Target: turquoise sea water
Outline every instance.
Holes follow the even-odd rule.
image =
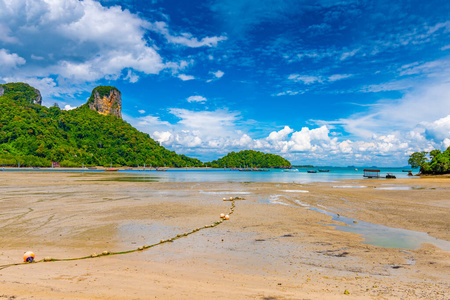
[[[324,168],[297,168],[298,171],[288,171],[275,169],[271,169],[267,171],[241,171],[226,169],[213,169],[209,168],[201,169],[186,169],[182,168],[174,169],[169,169],[164,172],[146,169],[147,170],[121,170],[113,173],[138,175],[148,180],[166,182],[195,182],[214,181],[237,182],[265,182],[288,183],[331,182],[341,179],[363,179],[363,171],[364,167],[353,168],[343,167],[328,167]],[[413,176],[407,176],[408,172],[403,172],[403,170],[411,170],[406,168],[376,168],[380,170],[380,176],[384,177],[388,172],[394,175],[398,178],[418,178]],[[52,170],[38,169],[0,169],[3,171],[47,171],[52,172],[69,171],[92,172],[104,172],[104,170],[74,169],[68,169],[61,168]],[[307,170],[318,170],[323,169],[329,170],[329,172],[308,173]],[[411,173],[415,174],[419,171],[416,169]]]
[[[332,182],[341,179],[363,179],[363,168],[358,168],[358,171],[353,168],[349,168],[329,167],[327,172],[307,173],[308,170],[318,170],[317,168],[311,169],[298,168],[298,172],[279,170],[259,171],[239,171],[226,169],[170,169],[166,172],[146,171],[121,171],[121,173],[137,174],[145,176],[156,176],[159,181],[188,182],[216,181],[235,182],[268,182],[285,183]],[[413,176],[407,176],[407,172],[401,170],[411,170],[402,168],[379,168],[381,176],[385,177],[387,173],[392,173],[398,178],[418,178]],[[413,174],[418,173],[418,170],[413,170]]]

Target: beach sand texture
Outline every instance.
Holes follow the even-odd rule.
[[[82,257],[105,251],[119,252],[157,243],[218,221],[220,213],[229,213],[232,202],[221,199],[238,196],[245,199],[235,201],[235,209],[229,220],[218,225],[148,249],[123,255],[105,256],[75,261],[33,263],[0,269],[0,299],[295,299],[450,299],[450,253],[430,244],[423,244],[417,249],[386,248],[364,244],[361,235],[338,230],[334,226],[345,224],[310,208],[336,213],[359,222],[365,222],[423,232],[442,240],[450,242],[450,178],[428,178],[397,180],[349,180],[331,183],[295,184],[275,183],[183,182],[156,182],[140,181],[138,176],[102,173],[52,172],[0,172],[0,265],[20,263],[24,252],[32,249],[37,259]],[[392,189],[392,187],[407,187],[412,189]]]

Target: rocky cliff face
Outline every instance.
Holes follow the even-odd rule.
[[[3,96],[4,92],[4,90],[0,84],[0,97]]]
[[[36,91],[37,97],[35,99],[31,99],[32,103],[40,105],[42,105],[42,97],[39,90],[38,89],[34,89],[35,93]]]
[[[91,96],[88,101],[89,108],[96,111],[101,114],[105,115],[109,115],[111,114],[121,119],[121,92],[114,87],[104,86],[100,86],[95,88],[92,92]]]

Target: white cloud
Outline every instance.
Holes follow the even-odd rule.
[[[64,106],[64,110],[71,110],[76,108],[77,107],[72,107],[72,106],[67,104],[67,105]]]
[[[149,115],[146,116],[137,118],[137,125],[138,123],[139,127],[143,127],[150,126],[150,127],[155,126],[169,126],[170,124],[170,123],[165,121],[161,121],[159,117],[156,117]]]
[[[186,99],[189,103],[196,102],[203,103],[207,101],[207,99],[206,98],[202,96],[197,95],[195,96],[191,96]]]
[[[333,75],[332,75],[328,77],[328,81],[332,82],[344,79],[349,78],[353,76],[353,74],[335,74]]]
[[[358,53],[361,49],[359,48],[357,49],[355,49],[350,51],[346,51],[341,54],[340,60],[344,60],[350,57],[352,57],[356,55],[356,53]]]
[[[139,110],[137,111],[141,114],[143,114],[147,111],[143,110]]]
[[[187,81],[195,79],[195,77],[191,75],[179,74],[177,77],[183,81]]]
[[[194,37],[189,33],[181,33],[176,36],[171,34],[168,28],[168,25],[164,22],[156,22],[152,24],[152,29],[157,32],[161,34],[166,38],[168,42],[194,48],[202,47],[206,46],[207,47],[216,47],[218,43],[222,41],[227,40],[227,37],[223,36],[217,37],[206,37],[200,40]]]
[[[301,81],[302,82],[307,85],[317,82],[321,82],[322,81],[320,77],[316,76],[304,75],[294,74],[290,74],[292,75],[289,75],[288,79],[297,82]]]
[[[433,140],[438,143],[444,143],[445,145],[445,140],[450,138],[450,115],[447,116],[442,118],[434,121],[435,122],[422,122],[421,124],[425,127],[425,131],[426,137]]]
[[[8,49],[0,49],[0,80],[7,81],[8,78],[14,78],[20,81],[36,80],[36,78],[52,80],[57,86],[70,80],[71,88],[66,84],[58,90],[59,94],[84,90],[87,81],[91,83],[103,79],[112,80],[123,79],[135,84],[144,74],[157,74],[166,69],[172,69],[172,73],[176,74],[193,62],[180,60],[176,62],[164,61],[154,43],[148,36],[147,31],[160,30],[140,16],[118,6],[103,6],[99,1],[89,0],[80,1],[76,0],[57,1],[53,0],[40,0],[30,1],[26,0],[4,1],[0,0],[0,42],[8,45]],[[194,47],[214,47],[227,37],[206,37],[199,40],[186,32],[178,36],[167,35],[171,42],[183,44]],[[190,78],[189,75],[179,76],[182,80]],[[53,92],[47,94],[43,90],[43,96],[53,96]],[[169,29],[166,24],[163,28],[169,33]],[[24,60],[30,56],[29,62]]]
[[[160,132],[156,131],[154,131],[153,134],[153,138],[159,142],[161,144],[165,143],[171,140],[173,136],[169,131]]]
[[[288,135],[294,131],[294,130],[289,127],[290,126],[285,126],[282,130],[278,131],[274,131],[270,133],[267,139],[271,141],[279,141],[285,139]]]
[[[224,73],[223,71],[219,70],[217,71],[212,73],[216,78],[220,78],[223,77]]]
[[[18,65],[22,65],[26,63],[25,59],[19,56],[18,54],[14,53],[10,54],[8,50],[4,49],[0,49],[0,67],[6,70],[8,69],[17,67]]]
[[[292,74],[288,76],[288,79],[294,81],[294,82],[298,82],[300,81],[307,85],[309,85],[315,83],[319,83],[323,84],[329,82],[333,82],[349,78],[353,76],[353,74],[335,74],[327,76],[320,76],[306,75]]]
[[[125,80],[129,80],[130,83],[135,83],[139,80],[139,76],[134,74],[131,70],[128,70],[128,74],[127,75],[124,79]]]

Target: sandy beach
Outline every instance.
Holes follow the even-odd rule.
[[[282,183],[183,182],[152,182],[137,176],[99,172],[0,172],[0,265],[20,263],[24,252],[31,249],[36,255],[36,261],[45,257],[68,258],[88,256],[94,253],[127,251],[175,237],[218,221],[220,213],[229,213],[232,201],[223,201],[224,197],[239,197],[230,220],[145,250],[121,255],[109,255],[75,261],[43,262],[0,268],[0,299],[336,299],[450,299],[450,249],[423,242],[417,249],[390,248],[366,244],[360,234],[343,231],[340,226],[351,226],[332,216],[336,215],[356,225],[369,223],[425,233],[447,245],[450,240],[450,179],[436,177],[389,180],[348,180],[330,183],[292,184]]]

